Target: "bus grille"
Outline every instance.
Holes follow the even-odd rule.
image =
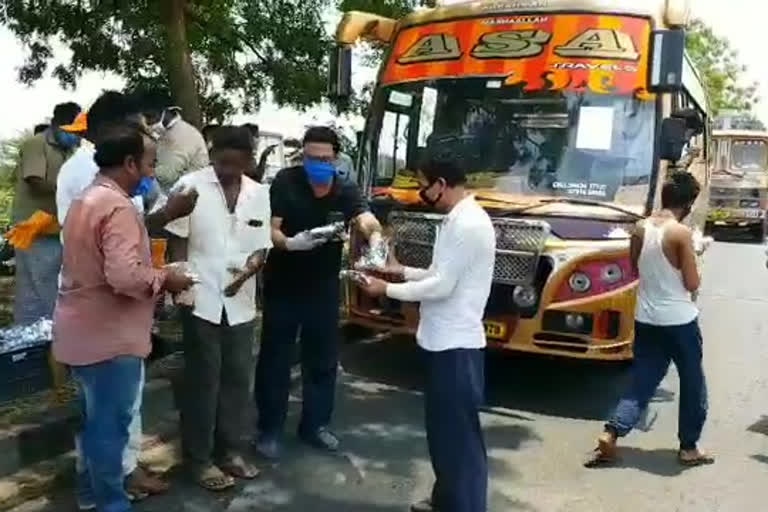
[[[535,279],[538,262],[551,229],[548,223],[541,221],[517,219],[493,218],[492,220],[496,234],[496,256],[494,272],[494,281],[501,284],[516,285],[531,284]],[[427,268],[431,263],[433,247],[444,219],[444,215],[397,211],[390,214],[389,223],[393,231],[394,246],[397,259],[404,265],[420,268]]]

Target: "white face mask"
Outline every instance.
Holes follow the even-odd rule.
[[[154,124],[149,127],[151,134],[158,140],[163,137],[168,130],[170,128],[177,122],[180,116],[178,107],[171,107],[163,111],[160,118],[157,123]]]

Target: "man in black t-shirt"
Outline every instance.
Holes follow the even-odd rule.
[[[342,242],[313,238],[308,230],[341,220],[349,222],[370,242],[381,238],[381,227],[354,183],[338,177],[334,164],[339,139],[331,129],[316,126],[306,132],[303,143],[304,165],[281,170],[271,184],[272,236],[274,248],[269,254],[264,273],[264,305],[261,347],[256,372],[256,401],[259,414],[257,448],[260,453],[271,460],[279,457],[281,436],[286,416],[290,382],[290,369],[294,359],[296,338],[301,331],[301,357],[303,381],[303,410],[299,430],[300,438],[314,447],[337,452],[339,445],[337,437],[328,430],[333,408],[338,361],[337,334],[339,315],[339,276],[343,246]]]

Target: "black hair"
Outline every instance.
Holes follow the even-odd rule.
[[[36,135],[43,132],[48,129],[50,125],[45,123],[35,125],[33,132]]]
[[[94,158],[95,162],[102,170],[121,166],[127,157],[132,156],[137,161],[141,159],[145,150],[145,138],[148,137],[141,125],[126,121],[110,124],[102,126],[100,135],[96,145],[96,150]]]
[[[59,104],[54,107],[52,120],[52,124],[58,126],[67,125],[73,123],[75,119],[82,110],[78,104],[73,102],[69,102],[65,103]]]
[[[693,204],[701,191],[701,187],[699,183],[693,175],[684,171],[678,171],[671,174],[668,178],[662,189],[661,196],[662,208],[669,209],[686,208]]]
[[[153,88],[155,89],[137,90],[130,95],[137,104],[138,108],[141,112],[152,113],[160,113],[173,104],[173,101],[171,95],[167,90],[160,88]]]
[[[107,91],[97,99],[89,110],[87,119],[88,127],[88,132],[94,135],[99,134],[107,125],[118,124],[126,120],[130,116],[138,114],[139,110],[136,104],[127,95],[114,91]]]
[[[245,127],[244,128],[248,129],[251,134],[251,136],[255,138],[259,137],[260,131],[260,129],[258,125],[253,123],[247,123],[241,126]]]
[[[450,188],[465,184],[467,182],[465,171],[459,166],[451,160],[433,157],[425,159],[420,167],[420,171],[428,181],[431,184],[442,178]]]
[[[206,141],[210,141],[212,138],[214,134],[220,127],[220,125],[216,124],[209,124],[205,126],[204,126],[202,130],[202,134],[204,138]]]
[[[315,127],[310,127],[305,133],[303,140],[303,145],[310,143],[326,143],[331,145],[335,153],[340,152],[340,144],[338,136],[334,130],[328,127],[322,126],[317,126]]]
[[[218,127],[213,134],[212,141],[212,151],[228,149],[240,150],[252,154],[253,152],[253,140],[250,132],[247,128],[227,125]]]

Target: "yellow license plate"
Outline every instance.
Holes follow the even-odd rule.
[[[507,331],[507,326],[505,323],[489,321],[485,321],[484,324],[486,336],[489,338],[502,340],[506,339]]]

